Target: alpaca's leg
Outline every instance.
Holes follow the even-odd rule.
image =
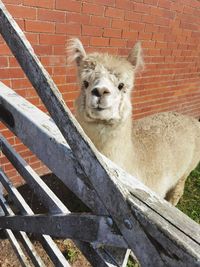
[[[165,199],[171,203],[172,205],[176,206],[178,203],[183,194],[184,190],[185,182],[188,176],[189,175],[186,175],[184,176],[179,180],[175,186],[175,187],[168,191],[168,193],[166,195]]]

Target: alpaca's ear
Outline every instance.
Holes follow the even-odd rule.
[[[72,62],[73,61],[75,61],[77,64],[78,67],[85,56],[86,58],[86,53],[84,48],[83,45],[79,39],[75,38],[69,41],[68,50],[69,57],[68,60]]]
[[[137,42],[134,47],[131,51],[127,59],[128,59],[128,60],[134,67],[136,71],[141,70],[139,69],[143,69],[144,66],[143,55],[141,44],[140,42]]]

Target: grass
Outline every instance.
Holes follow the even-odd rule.
[[[182,212],[186,214],[195,221],[200,224],[200,178],[200,162],[196,169],[192,171],[186,182],[184,193],[183,197],[182,197],[177,206]]]

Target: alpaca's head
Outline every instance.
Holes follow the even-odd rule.
[[[143,64],[141,48],[140,43],[137,43],[127,58],[101,53],[94,53],[86,54],[85,50],[81,42],[77,39],[71,40],[70,48],[71,58],[77,63],[79,79],[81,90],[80,96],[77,101],[77,112],[81,113],[82,118],[86,121],[99,121],[113,124],[126,118],[131,112],[131,93],[134,83],[134,77],[136,72]]]

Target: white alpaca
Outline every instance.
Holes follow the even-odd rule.
[[[72,39],[70,47],[72,59],[76,61],[78,69],[78,73],[81,89],[80,94],[76,102],[76,117],[86,133],[94,143],[98,150],[128,172],[139,179],[146,185],[176,206],[183,193],[185,181],[190,172],[195,168],[200,159],[200,124],[196,119],[172,112],[161,113],[141,119],[137,121],[133,122],[132,117],[131,92],[134,84],[134,76],[143,63],[140,43],[137,43],[129,55],[127,59],[117,56],[100,53],[96,53],[86,54],[82,44],[78,39]]]

